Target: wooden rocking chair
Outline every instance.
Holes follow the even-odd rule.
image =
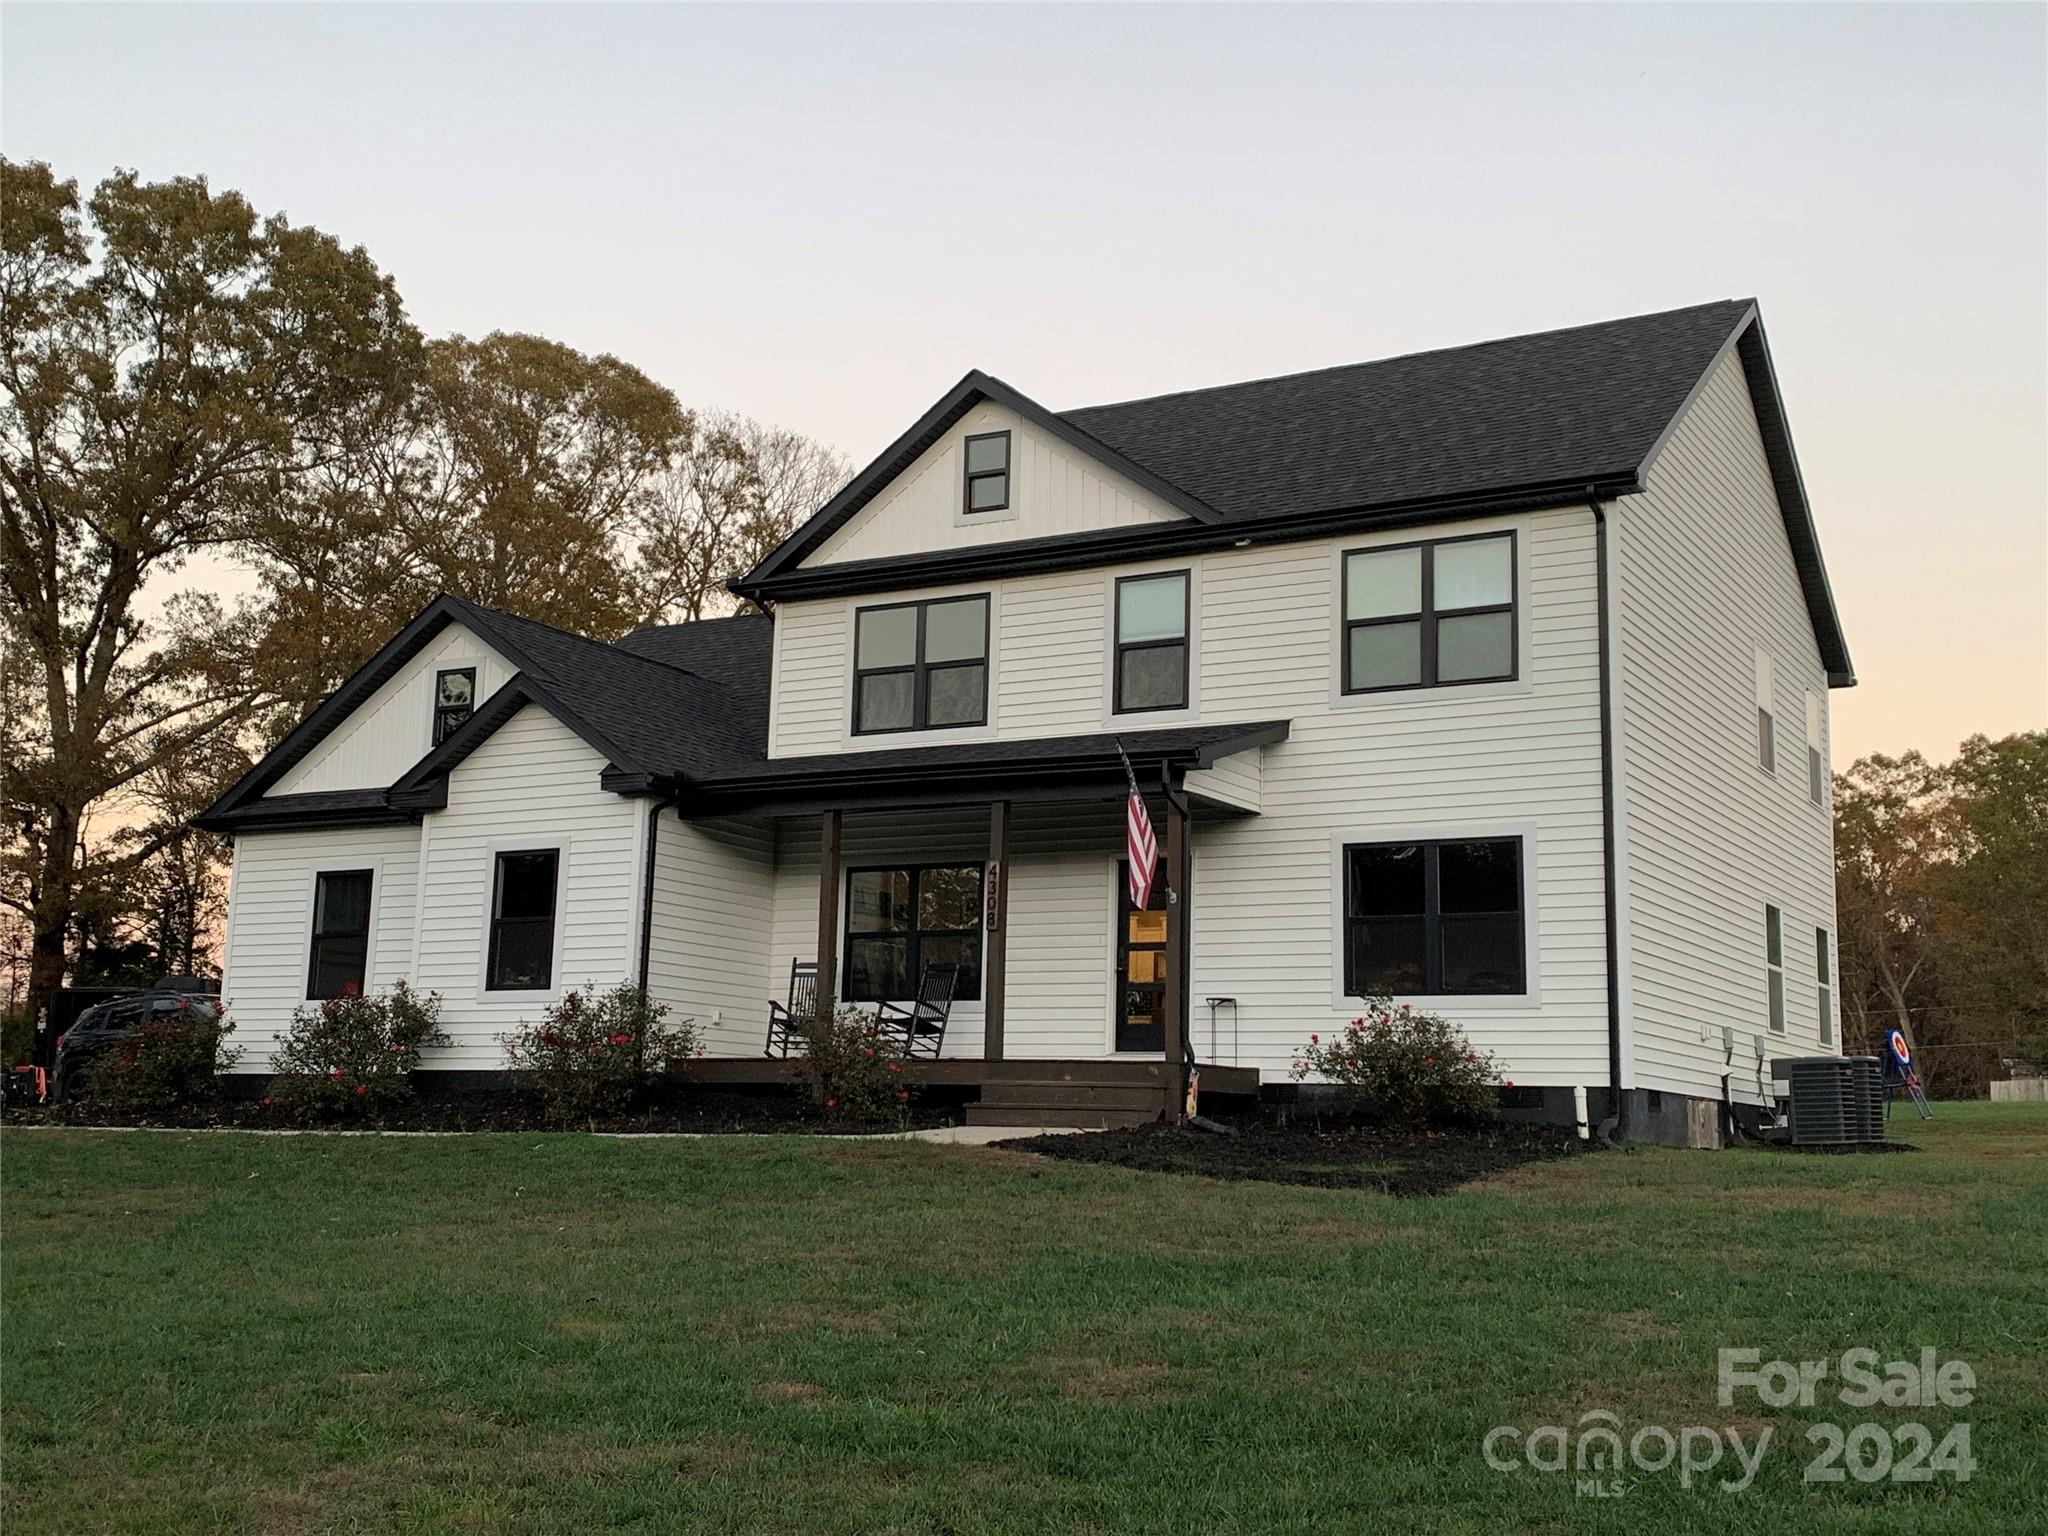
[[[900,1035],[903,1055],[907,1057],[923,1056],[935,1058],[940,1055],[951,1006],[962,967],[958,965],[929,965],[924,968],[916,999],[908,1006],[885,1002],[877,1007],[877,1021],[884,1028]]]
[[[818,1000],[817,963],[793,960],[786,1004],[769,1001],[770,1020],[764,1055],[772,1057],[806,1053],[808,1042],[807,1030],[817,1018]]]

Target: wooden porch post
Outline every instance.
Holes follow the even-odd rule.
[[[997,801],[990,804],[990,841],[984,897],[985,910],[984,981],[984,1060],[999,1061],[1004,1058],[1006,979],[1009,802]]]
[[[822,1021],[832,1017],[836,1001],[837,982],[836,971],[839,925],[838,901],[841,878],[842,812],[835,809],[824,812],[822,816],[819,879],[819,918],[817,956],[817,1017]]]
[[[1174,898],[1167,907],[1167,941],[1162,959],[1166,970],[1163,1013],[1163,1040],[1166,1069],[1165,1117],[1168,1124],[1179,1122],[1185,1107],[1184,1052],[1183,1048],[1188,951],[1185,942],[1186,911],[1188,906],[1185,813],[1168,777],[1167,796],[1166,879]]]

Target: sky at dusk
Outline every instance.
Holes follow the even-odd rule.
[[[2042,6],[1243,7],[7,6],[0,10],[0,148],[90,185],[118,165],[154,178],[193,173],[371,250],[429,333],[525,330],[629,359],[695,406],[729,408],[800,429],[866,461],[970,367],[985,368],[1056,409],[1739,296],[1759,297],[1861,687],[1835,696],[1835,760],[1914,745],[1945,756],[1965,734],[2039,728],[2048,718],[2048,18]]]

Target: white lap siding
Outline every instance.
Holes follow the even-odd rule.
[[[637,975],[637,921],[645,802],[609,793],[598,785],[605,758],[538,706],[526,706],[450,774],[447,807],[425,818],[422,893],[415,984],[441,993],[443,1024],[453,1044],[432,1054],[426,1065],[437,1068],[494,1069],[504,1065],[500,1036],[521,1022],[537,1020],[548,1003],[575,986],[608,987]],[[559,848],[554,985],[546,992],[486,991],[483,980],[496,853]]]
[[[1291,720],[1290,739],[1259,754],[1256,776],[1226,768],[1207,777],[1261,815],[1203,814],[1194,835],[1192,1023],[1198,1045],[1208,1044],[1206,996],[1236,997],[1239,1061],[1282,1075],[1306,1036],[1342,1026],[1358,1009],[1342,992],[1339,850],[1345,842],[1511,835],[1523,837],[1533,947],[1527,996],[1441,1004],[1522,1083],[1604,1083],[1607,1069],[1594,550],[1590,512],[1568,509],[1434,529],[1224,551],[1194,558],[1199,681],[1194,724]],[[1345,698],[1338,683],[1341,554],[1348,549],[1503,529],[1517,532],[1520,670],[1517,681]],[[1109,1052],[1119,806],[1020,808],[1013,837],[1007,1054],[1098,1056]],[[1106,715],[1108,597],[1116,571],[1086,570],[992,583],[1000,656],[990,704],[1003,738],[1145,730],[1147,720]],[[877,742],[846,735],[848,608],[917,594],[784,603],[779,610],[775,752],[868,750]],[[848,817],[848,864],[888,849],[905,857],[986,857],[985,812],[898,819]],[[815,950],[815,820],[785,821],[779,842],[773,975]],[[978,1051],[979,1004],[958,1015],[948,1051]]]
[[[1827,686],[1739,360],[1732,352],[1714,372],[1652,469],[1648,492],[1614,508],[1627,868],[1628,992],[1637,1085],[1718,1098],[1725,1024],[1737,1030],[1735,1095],[1757,1101],[1753,1036],[1766,1034],[1770,1055],[1832,1054],[1839,1046],[1820,1037],[1815,928],[1835,929],[1832,838],[1827,784],[1820,806],[1811,801],[1805,754],[1807,695],[1818,697],[1821,758],[1826,765]],[[1783,910],[1787,1033],[1769,1037],[1764,907],[1768,902]],[[1759,767],[1756,716],[1759,648],[1768,656],[1776,734],[1776,772]]]
[[[763,1046],[766,1000],[786,989],[787,961],[771,963],[775,833],[772,823],[735,821],[680,822],[672,810],[660,817],[655,872],[649,974],[649,993],[669,1008],[672,1019],[693,1017],[706,1054],[724,1056],[759,1054]]]
[[[410,971],[420,833],[414,826],[246,834],[235,839],[230,910],[225,939],[223,992],[236,1028],[231,1041],[242,1049],[238,1072],[268,1071],[273,1045],[288,1027],[294,1011],[307,1002],[314,882],[318,871],[372,870],[372,921],[368,961],[368,985],[374,990],[386,988]]]

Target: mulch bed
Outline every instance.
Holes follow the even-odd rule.
[[[0,1124],[264,1130],[304,1129],[457,1132],[487,1131],[520,1132],[571,1129],[617,1134],[720,1134],[753,1133],[851,1135],[946,1125],[961,1118],[957,1105],[919,1105],[902,1124],[877,1125],[821,1115],[802,1090],[683,1089],[651,1096],[627,1112],[572,1126],[549,1123],[536,1096],[508,1089],[438,1090],[379,1114],[310,1124],[295,1120],[255,1098],[228,1097],[161,1115],[137,1116],[98,1110],[86,1103],[41,1107],[7,1106]]]
[[[1008,1140],[998,1145],[1057,1158],[1113,1165],[1150,1172],[1191,1174],[1218,1179],[1377,1190],[1399,1196],[1439,1196],[1471,1181],[1503,1173],[1524,1165],[1581,1155],[1591,1148],[1570,1128],[1505,1123],[1473,1128],[1402,1130],[1361,1123],[1298,1121],[1286,1125],[1244,1124],[1236,1137],[1156,1125],[1082,1134],[1054,1134]]]

